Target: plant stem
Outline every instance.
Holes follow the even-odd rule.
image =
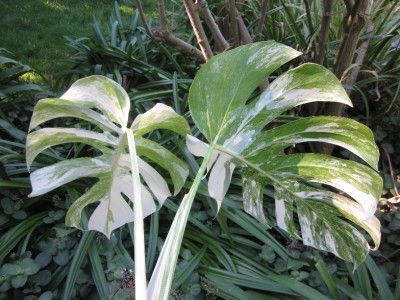
[[[214,149],[214,144],[211,143],[189,191],[184,197],[181,203],[170,228],[156,265],[148,287],[149,297],[150,300],[164,300],[168,299],[170,290],[174,276],[174,273],[182,241],[188,218],[193,202],[201,181],[202,180],[212,153]]]
[[[144,237],[144,233],[143,210],[141,196],[141,187],[135,142],[134,135],[131,129],[127,129],[126,133],[128,142],[131,165],[134,201],[134,250],[135,272],[135,299],[140,299],[147,300],[146,274],[145,247]]]

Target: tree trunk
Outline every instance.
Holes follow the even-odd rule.
[[[350,66],[352,64],[358,43],[360,34],[365,24],[365,19],[368,7],[368,0],[356,0],[355,2],[351,1],[345,1],[346,3],[347,11],[345,16],[343,25],[344,29],[344,34],[339,47],[334,66],[334,73],[340,80],[345,72]],[[328,104],[326,112],[328,115],[341,116],[344,110],[344,105],[337,103]]]

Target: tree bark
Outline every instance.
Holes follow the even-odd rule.
[[[319,64],[323,64],[325,55],[325,49],[327,40],[328,40],[330,24],[332,11],[332,0],[324,0],[323,3],[323,12],[320,29],[319,37],[319,41],[315,61]]]
[[[345,84],[351,87],[356,83],[357,78],[365,59],[367,52],[370,40],[370,38],[367,38],[362,42],[360,46],[357,50],[357,56],[355,60],[354,66],[355,67],[351,69],[350,74],[345,80]],[[368,25],[367,34],[373,33],[374,29],[374,25],[371,20]],[[350,95],[352,91],[352,89],[350,88],[346,90],[349,95]]]
[[[325,49],[329,34],[330,23],[331,19],[332,8],[333,0],[323,0],[323,9],[319,35],[318,40],[318,44],[315,48],[315,62],[319,64],[323,65],[325,56]],[[322,105],[317,102],[312,102],[314,103],[307,104],[306,107],[310,115],[316,115]]]
[[[351,65],[353,61],[359,39],[359,36],[365,24],[365,20],[368,7],[368,0],[345,0],[346,10],[346,14],[343,21],[344,33],[339,48],[334,65],[334,74],[343,82],[343,76],[346,71]],[[340,103],[328,103],[325,111],[327,115],[340,116],[343,114],[345,106]],[[333,153],[334,145],[323,144],[322,148],[322,152],[329,154]],[[355,80],[356,79],[359,69],[356,74],[351,77]],[[347,90],[348,94],[349,90]]]
[[[240,39],[244,45],[245,44],[252,43],[253,41],[253,40],[250,34],[244,21],[238,11],[237,12],[237,21],[239,29]]]
[[[221,32],[219,27],[214,18],[210,10],[206,1],[204,0],[197,0],[197,3],[201,13],[216,43],[218,48],[220,51],[224,51],[230,48],[230,46]]]
[[[229,20],[229,29],[230,35],[233,40],[234,45],[236,46],[240,45],[240,40],[238,24],[237,19],[237,13],[235,0],[228,0],[227,6],[228,10]]]
[[[359,35],[365,24],[365,17],[368,7],[368,0],[356,0],[356,2],[350,1],[345,1],[347,12],[344,19],[344,34],[339,47],[334,66],[334,73],[340,80],[345,71],[352,64],[359,39]],[[344,110],[344,105],[337,103],[330,103],[327,107],[327,114],[330,115],[341,116]]]
[[[257,40],[261,39],[262,35],[262,33],[265,23],[267,12],[268,0],[262,0],[261,6],[260,9],[260,13],[257,28],[256,33],[255,35]]]

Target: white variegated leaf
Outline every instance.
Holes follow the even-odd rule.
[[[230,163],[253,170],[256,175],[248,178],[243,174],[244,209],[263,223],[265,218],[261,205],[260,184],[264,181],[286,190],[281,179],[289,179],[303,182],[323,184],[348,195],[347,202],[358,205],[358,213],[362,220],[367,222],[373,218],[382,187],[382,180],[374,170],[361,164],[320,154],[300,154],[284,155],[285,149],[297,143],[312,142],[326,142],[343,147],[361,158],[373,168],[377,168],[379,154],[372,132],[365,126],[353,120],[328,116],[302,118],[265,131],[265,127],[281,114],[300,105],[314,101],[337,102],[352,106],[351,102],[339,81],[330,71],[319,65],[313,64],[303,64],[284,73],[271,82],[260,95],[249,100],[256,87],[279,65],[300,54],[274,42],[261,42],[250,45],[243,46],[210,59],[198,72],[191,87],[189,95],[189,103],[193,120],[208,141],[208,145],[192,137],[187,138],[188,149],[196,156],[204,156],[207,149],[211,148],[214,154],[208,162],[208,168],[212,166],[208,183],[209,193],[220,205],[228,189],[231,176]],[[278,197],[276,203],[277,224],[295,236],[299,236],[293,216],[294,208],[297,204],[297,200]],[[341,257],[359,264],[358,257],[341,254]],[[323,248],[336,254],[335,248]],[[367,223],[357,224],[367,230]],[[356,236],[362,236],[361,232],[357,231]],[[369,250],[363,243],[365,252]]]
[[[30,132],[27,138],[27,162],[29,168],[39,153],[51,147],[67,143],[82,143],[92,146],[103,154],[94,158],[75,158],[66,160],[38,169],[31,173],[32,192],[30,196],[37,196],[49,192],[70,182],[85,177],[93,177],[98,179],[97,183],[71,205],[66,217],[66,223],[71,226],[79,227],[82,209],[92,203],[99,203],[89,220],[89,229],[100,231],[109,237],[113,230],[125,224],[133,221],[133,211],[126,199],[134,202],[131,174],[131,165],[130,156],[126,153],[127,145],[126,133],[130,102],[128,95],[117,83],[103,76],[91,76],[77,81],[59,98],[41,99],[35,107],[30,126]],[[137,117],[131,127],[136,130],[138,154],[146,157],[167,170],[172,176],[175,193],[180,190],[188,174],[188,170],[185,163],[163,147],[140,136],[154,129],[169,129],[185,135],[189,130],[186,120],[166,105],[158,104],[146,113]],[[143,160],[137,158],[143,181],[150,190],[152,194],[143,185],[141,193],[141,199],[144,217],[155,211],[157,207],[153,199],[152,193],[161,206],[171,194],[166,182],[156,170]],[[94,130],[61,127],[57,128],[46,127],[35,130],[38,126],[43,126],[46,122],[63,117],[71,117],[83,120],[97,126]]]
[[[265,183],[252,169],[248,168],[244,168],[242,174],[242,179],[243,201],[243,207],[246,212],[251,215],[263,224],[269,227],[269,225],[264,213],[263,204],[263,191]]]
[[[220,153],[213,166],[210,173],[208,183],[208,190],[211,197],[217,201],[218,211],[221,205],[227,191],[230,185],[231,180],[233,172],[235,168],[235,164],[231,162],[232,158],[224,153]]]
[[[194,156],[203,157],[205,156],[209,147],[209,145],[193,136],[187,134],[186,139],[186,145],[188,149]],[[215,150],[212,153],[211,159],[208,163],[207,168],[207,172],[209,171],[215,162],[219,154],[219,151]]]
[[[328,251],[345,260],[354,262],[356,266],[362,262],[367,254],[369,249],[376,249],[380,242],[380,222],[375,216],[365,220],[363,213],[363,209],[360,205],[344,196],[328,191],[310,187],[295,181],[282,179],[285,188],[279,185],[275,185],[276,209],[276,216],[278,225],[292,235],[297,236],[297,226],[293,217],[295,204],[302,238],[304,244],[322,250]],[[364,236],[354,225],[360,226],[368,232],[374,243],[373,247],[370,246]],[[347,219],[350,223],[344,220],[343,217]]]
[[[263,81],[281,66],[300,55],[298,51],[273,41],[266,41],[241,46],[212,57],[198,71],[191,85],[188,101],[193,122],[207,140],[208,145],[192,137],[187,137],[187,147],[193,154],[204,158],[189,193],[185,196],[177,212],[149,284],[150,299],[168,299],[174,271],[188,216],[201,180],[210,167],[209,192],[216,200],[219,206],[227,191],[234,165],[251,169],[267,183],[277,186],[289,194],[279,197],[277,209],[279,224],[295,235],[297,226],[293,220],[293,205],[306,202],[290,192],[283,182],[288,179],[299,182],[322,183],[342,191],[331,192],[337,196],[341,192],[347,193],[354,199],[346,198],[346,202],[354,203],[359,209],[360,223],[341,219],[345,214],[339,209],[335,215],[320,214],[305,206],[300,207],[304,240],[308,240],[307,235],[310,231],[307,221],[316,222],[325,230],[313,243],[315,247],[332,252],[342,258],[358,264],[364,257],[369,248],[361,231],[351,225],[350,221],[368,231],[375,222],[371,222],[382,187],[382,181],[374,170],[357,163],[345,163],[341,160],[328,159],[328,167],[323,167],[329,155],[316,157],[311,155],[285,157],[284,150],[293,143],[311,142],[323,142],[341,146],[357,155],[376,169],[379,154],[371,133],[364,125],[356,124],[356,133],[352,132],[356,122],[321,118],[313,123],[313,119],[304,119],[285,128],[265,131],[267,125],[283,113],[300,105],[316,101],[336,102],[352,106],[351,101],[336,76],[324,67],[316,64],[304,64],[280,75],[257,97],[252,96]],[[250,180],[245,185],[246,210],[263,222],[263,213],[260,201],[260,188]],[[344,249],[348,239],[359,242],[360,254],[356,254],[352,248]],[[343,228],[344,237],[333,235],[334,223]],[[341,249],[336,248],[336,243],[341,243]],[[318,203],[324,209],[328,204]],[[356,140],[347,137],[348,132],[350,137],[360,138]],[[326,127],[334,129],[332,133]]]
[[[113,230],[134,221],[135,281],[136,279],[135,299],[147,299],[144,232],[143,219],[158,209],[152,195],[154,195],[160,207],[171,194],[166,182],[156,170],[137,155],[143,156],[167,170],[172,178],[175,195],[182,188],[188,174],[188,169],[185,163],[161,145],[141,136],[155,129],[168,129],[183,135],[189,134],[189,126],[185,120],[166,105],[158,104],[146,113],[138,116],[130,128],[128,126],[130,99],[124,89],[115,82],[103,76],[91,76],[77,81],[58,99],[43,99],[35,106],[29,129],[26,152],[28,169],[39,154],[50,147],[68,143],[84,143],[102,152],[100,156],[93,158],[78,158],[68,159],[34,171],[30,176],[32,187],[31,196],[39,196],[62,186],[72,181],[87,177],[94,177],[98,181],[72,203],[66,214],[66,225],[80,228],[82,212],[90,204],[98,203],[88,221],[88,229],[101,232],[109,238]],[[90,129],[72,128],[37,128],[50,121],[66,117],[82,120],[91,124]],[[146,186],[141,183],[140,173]]]

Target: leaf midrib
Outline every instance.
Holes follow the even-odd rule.
[[[111,165],[112,167],[110,173],[110,179],[109,184],[107,188],[107,193],[109,201],[108,200],[107,212],[106,227],[105,227],[107,234],[109,230],[108,215],[109,210],[110,212],[111,200],[111,194],[110,194],[113,182],[114,174],[114,173],[118,166],[118,161],[124,149],[125,144],[124,143],[126,139],[126,128],[122,128],[122,133],[119,139],[118,145],[116,149],[116,153],[113,156],[113,161]]]
[[[271,180],[274,184],[278,185],[294,197],[301,200],[301,198],[297,195],[288,189],[278,180],[273,176],[272,176],[267,172],[261,169],[261,168],[247,160],[241,156],[235,153],[228,150],[222,146],[218,145],[219,144],[214,144],[214,148],[219,151],[223,152],[242,162],[248,166],[252,168],[266,177]]]

